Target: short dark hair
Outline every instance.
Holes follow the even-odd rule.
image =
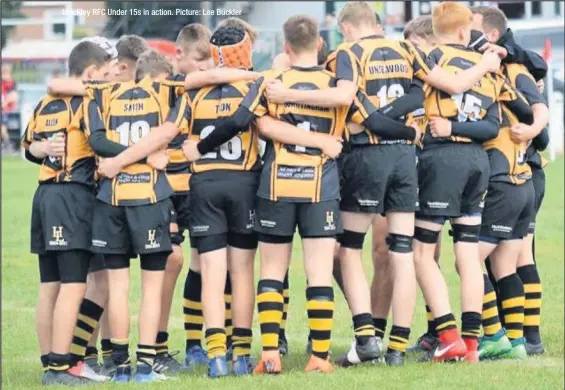
[[[173,70],[173,66],[167,59],[165,56],[155,50],[151,49],[141,54],[136,63],[135,78],[138,80],[148,76],[152,77],[156,77],[164,73],[171,74]]]
[[[422,15],[412,20],[406,25],[403,33],[404,35],[404,39],[408,39],[411,35],[415,35],[425,39],[429,37],[434,35],[433,28],[433,23],[431,15]]]
[[[316,49],[319,41],[319,37],[318,24],[316,20],[310,16],[304,15],[298,15],[289,18],[283,25],[284,36],[286,41],[294,52],[299,53],[305,51]]]
[[[118,60],[120,61],[127,60],[132,62],[136,62],[140,55],[144,52],[149,49],[149,47],[145,39],[139,36],[135,35],[125,35],[120,38],[116,44],[116,48],[118,55]]]
[[[247,22],[239,18],[235,17],[229,17],[219,22],[216,29],[223,27],[241,27],[246,31],[249,36],[252,43],[254,43],[257,38],[258,34],[257,30]]]
[[[68,62],[69,74],[74,77],[80,77],[89,66],[94,65],[100,67],[107,63],[110,59],[110,55],[103,49],[94,43],[85,41],[78,44],[73,48],[69,56]]]
[[[508,22],[506,17],[504,13],[499,9],[495,7],[485,6],[476,6],[471,8],[472,13],[482,15],[483,19],[483,27],[486,33],[487,32],[495,28],[498,31],[500,36],[504,35],[506,33],[508,26]]]
[[[180,47],[185,51],[194,50],[200,55],[203,60],[211,57],[211,54],[209,45],[212,33],[206,26],[198,23],[192,23],[183,27],[179,33],[176,40],[176,45]]]

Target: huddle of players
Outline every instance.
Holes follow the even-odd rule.
[[[229,68],[251,69],[251,28],[237,19],[224,24],[208,39],[201,26],[188,26],[179,33],[177,70],[188,76],[173,76],[171,64],[136,37],[122,37],[116,46],[117,64],[97,45],[87,41],[76,46],[69,59],[70,80],[51,83],[52,91],[73,97],[48,96],[39,103],[23,140],[29,159],[42,164],[32,217],[32,252],[39,254],[41,283],[38,328],[45,372],[42,383],[84,384],[112,376],[118,382],[130,381],[128,296],[130,258],[140,255],[143,282],[135,381],[146,382],[166,379],[162,372],[184,370],[168,353],[166,332],[175,282],[182,266],[182,231],[189,228],[193,252],[185,289],[186,366],[207,362],[209,377],[228,376],[226,313],[232,312],[232,372],[237,375],[279,373],[282,369],[280,336],[288,303],[288,268],[296,226],[302,238],[308,287],[306,292],[312,354],[305,371],[331,372],[334,366],[328,361],[334,304],[332,278],[335,251],[345,296],[353,315],[355,341],[349,353],[335,362],[343,366],[380,359],[385,323],[373,320],[370,292],[360,260],[365,231],[384,213],[388,224],[388,256],[391,264],[393,325],[386,355],[387,364],[403,365],[415,303],[417,277],[431,311],[439,341],[431,349],[430,360],[478,360],[483,278],[479,259],[479,234],[487,242],[497,286],[510,342],[500,327],[483,338],[496,348],[511,343],[504,353],[523,347],[519,317],[524,311],[524,293],[516,295],[516,261],[512,262],[508,243],[522,243],[516,219],[502,240],[496,238],[499,219],[481,229],[481,210],[485,191],[493,182],[493,164],[502,169],[500,191],[515,192],[527,187],[524,162],[515,160],[526,143],[514,141],[514,126],[524,138],[540,126],[540,102],[518,70],[512,86],[499,71],[500,59],[492,48],[482,56],[469,48],[472,14],[467,7],[448,1],[433,9],[433,29],[440,45],[426,56],[412,44],[375,36],[376,17],[365,2],[350,2],[340,12],[340,26],[348,41],[327,59],[328,72],[318,65],[321,44],[316,21],[302,15],[291,18],[284,24],[286,69],[257,73]],[[462,280],[462,339],[456,328],[443,279],[433,258],[440,229],[448,217],[452,224],[458,270]],[[259,363],[254,368],[250,355],[254,301],[253,260],[259,245],[261,269],[257,292],[262,351]],[[112,352],[104,367],[98,366],[95,331],[105,306],[109,310],[112,339],[102,350]],[[525,194],[522,202],[501,213],[515,219],[527,210]],[[190,73],[211,66],[206,54],[209,39],[214,64],[227,69]],[[90,250],[104,255],[102,265],[87,277],[88,269],[101,260],[91,261]],[[112,73],[122,75],[129,70],[129,79],[100,83]],[[500,207],[500,197],[491,199],[489,190],[484,207]],[[266,139],[266,152],[259,158],[259,137]],[[207,356],[199,343],[204,322]],[[423,146],[417,166],[414,143]],[[342,134],[348,151],[335,161],[342,150]],[[480,144],[492,140],[492,147],[485,152]],[[505,114],[500,133],[499,109]],[[234,298],[225,300],[229,287]]]

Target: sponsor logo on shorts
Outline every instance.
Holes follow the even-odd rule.
[[[512,227],[501,225],[491,225],[491,230],[495,232],[511,233],[513,229]]]
[[[377,200],[365,199],[358,199],[358,202],[360,206],[369,207],[375,207],[379,205],[381,203]]]
[[[276,222],[274,221],[264,220],[260,220],[260,225],[263,227],[270,228],[274,228],[276,226]]]
[[[52,228],[52,232],[53,240],[50,240],[49,243],[50,246],[67,246],[68,244],[66,240],[64,239],[63,234],[63,227],[61,226],[53,226]]]
[[[326,211],[326,226],[324,226],[324,230],[327,231],[336,230],[336,228],[334,220],[334,211]]]
[[[530,222],[529,225],[529,229],[535,229],[536,225],[536,223],[534,222]]]
[[[92,241],[92,245],[98,247],[105,247],[107,246],[107,242],[105,241],[94,239]]]
[[[210,229],[210,225],[195,225],[197,226],[192,226],[191,230],[195,233],[200,232],[206,232]]]
[[[447,202],[427,202],[427,206],[428,208],[439,209],[445,209],[449,207],[449,203]]]
[[[148,244],[145,245],[145,249],[155,249],[160,248],[160,243],[156,242],[155,238],[156,234],[156,229],[152,229],[148,230]]]

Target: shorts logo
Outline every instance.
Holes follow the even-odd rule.
[[[336,227],[334,221],[334,212],[332,211],[326,211],[326,225],[324,228],[325,231],[336,230]]]
[[[99,247],[105,247],[107,246],[107,242],[105,241],[94,239],[92,241],[92,246]]]
[[[192,226],[191,229],[193,233],[200,232],[206,232],[209,230],[210,226],[208,225],[194,225],[196,226]]]
[[[64,240],[63,233],[63,227],[61,226],[53,226],[52,229],[53,240],[49,241],[49,245],[52,246],[67,246],[68,244],[66,240]]]
[[[445,209],[449,207],[449,203],[447,202],[427,202],[427,206],[428,208],[439,209]]]
[[[513,229],[512,227],[501,225],[491,225],[491,229],[494,233],[495,232],[512,233]]]
[[[376,207],[378,206],[380,202],[378,200],[364,199],[358,199],[358,203],[360,206],[367,207]]]
[[[276,226],[276,222],[274,221],[264,220],[260,220],[260,225],[263,227],[270,228],[274,228]]]
[[[155,249],[160,248],[160,243],[157,243],[155,240],[156,233],[156,229],[152,229],[148,230],[148,244],[145,245],[145,249]]]

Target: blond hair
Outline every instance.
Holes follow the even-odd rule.
[[[148,76],[153,78],[165,73],[170,75],[173,71],[173,67],[170,61],[163,55],[155,50],[151,49],[141,54],[137,60],[136,65],[135,76],[138,80]]]
[[[344,6],[339,13],[338,18],[339,23],[360,24],[369,24],[373,26],[377,25],[377,18],[375,13],[371,7],[368,2],[358,1],[348,1]]]
[[[434,35],[438,36],[441,35],[452,34],[456,32],[458,28],[470,26],[473,16],[470,8],[462,4],[455,2],[448,1],[444,2],[433,8],[432,13],[432,18]]]
[[[412,35],[416,35],[424,39],[434,36],[432,16],[428,15],[424,15],[416,18],[412,20],[406,25],[403,33],[406,40]]]

